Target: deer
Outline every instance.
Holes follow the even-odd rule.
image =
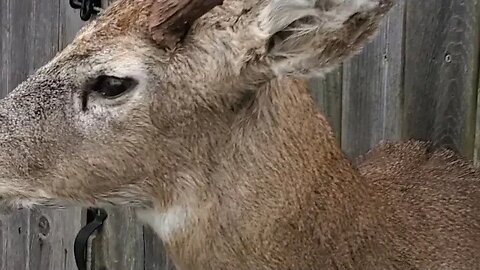
[[[0,196],[7,205],[69,205],[134,207],[142,221],[152,227],[178,269],[480,269],[480,172],[471,163],[449,149],[433,149],[427,142],[411,141],[379,144],[355,162],[346,157],[335,140],[330,125],[310,96],[306,81],[313,76],[324,74],[361,50],[374,36],[383,19],[395,4],[394,0],[118,0],[81,30],[72,43],[0,101]]]

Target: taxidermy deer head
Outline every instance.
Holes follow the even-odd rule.
[[[142,218],[156,230],[180,269],[463,269],[475,262],[475,252],[479,251],[478,206],[474,209],[462,187],[450,184],[457,197],[440,186],[423,194],[403,193],[397,172],[414,172],[404,162],[429,155],[420,144],[409,144],[382,148],[367,159],[363,175],[353,167],[336,145],[328,125],[313,103],[301,79],[324,73],[358,51],[374,34],[382,18],[393,5],[393,0],[224,0],[118,0],[101,16],[83,28],[72,44],[0,102],[0,195],[5,201],[26,204],[76,203],[86,205],[124,205],[138,208]],[[467,178],[478,187],[477,171],[456,163],[451,172],[439,171],[446,178]],[[438,214],[445,217],[437,223],[440,229],[430,233],[417,217]],[[443,170],[448,161],[443,154],[434,157]],[[417,176],[432,176],[419,169]]]

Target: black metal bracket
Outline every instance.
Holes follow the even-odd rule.
[[[89,21],[92,16],[97,14],[101,11],[102,5],[101,0],[69,0],[70,6],[75,9],[80,9],[80,18],[84,21]]]
[[[87,270],[87,259],[86,254],[87,256],[88,243],[90,236],[97,230],[102,227],[104,222],[108,216],[106,211],[102,209],[88,209],[93,215],[92,220],[81,229],[78,233],[75,239],[74,246],[74,253],[75,261],[79,270]]]

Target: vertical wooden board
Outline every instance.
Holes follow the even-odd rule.
[[[29,253],[28,245],[29,223],[30,211],[25,209],[19,209],[7,217],[6,221],[4,235],[6,253],[5,262],[1,262],[4,266],[3,270],[29,270],[27,260]]]
[[[28,38],[28,42],[30,46],[32,61],[32,71],[37,69],[47,63],[59,50],[59,21],[60,11],[59,0],[43,0],[42,2],[36,1],[30,1],[33,6],[33,11],[30,17],[31,31]]]
[[[476,115],[476,126],[475,137],[474,158],[474,162],[476,166],[479,166],[480,162],[480,108],[479,110],[480,102],[480,70],[479,65],[477,62],[477,67],[479,73],[477,79],[477,99],[476,110],[477,108]],[[478,16],[480,16],[480,5],[478,1],[479,0],[475,1],[476,7],[476,14],[479,14],[478,15],[476,19],[478,25],[480,18],[479,20]],[[475,33],[478,37],[480,34],[480,26],[479,28],[477,28]]]
[[[9,39],[7,40],[10,50],[5,52],[10,59],[8,63],[9,74],[7,74],[7,90],[8,92],[12,90],[19,84],[24,81],[27,76],[32,72],[33,63],[32,58],[33,58],[31,49],[33,45],[30,41],[32,30],[31,18],[32,18],[34,10],[33,5],[33,1],[10,1],[8,9],[8,23],[10,31]]]
[[[64,210],[54,209],[45,209],[41,208],[32,212],[30,217],[29,252],[28,262],[31,269],[46,270],[53,269],[64,270],[75,269],[75,264],[73,254],[73,244],[76,234],[80,229],[82,225],[82,213],[81,208],[76,208],[72,207]],[[33,51],[33,69],[37,69],[49,61],[71,38],[71,35],[67,35],[70,31],[64,32],[61,31],[60,23],[69,19],[62,18],[61,5],[62,0],[46,0],[42,1],[32,1],[34,4],[34,11],[31,21],[33,28],[29,42],[34,45],[31,47]]]
[[[76,232],[81,228],[81,211],[78,207],[65,210],[39,209],[32,211],[27,210],[15,211],[7,215],[0,216],[2,233],[1,269],[7,270],[14,269],[74,269],[73,258],[73,242]],[[2,90],[2,97],[7,92],[12,90],[37,68],[46,63],[58,51],[61,38],[59,32],[60,0],[28,1],[10,1],[2,1],[0,8],[2,27],[0,32],[1,48],[1,77],[0,86]]]
[[[328,120],[334,132],[336,139],[340,144],[341,138],[341,129],[342,107],[342,66],[325,75],[325,77],[313,79],[310,82],[310,90],[314,99],[321,110]]]
[[[404,136],[431,141],[436,145],[442,145],[459,151],[470,158],[473,152],[474,132],[474,121],[476,106],[476,92],[478,68],[478,26],[478,1],[438,0],[424,0],[420,1],[410,0],[407,6],[405,53],[405,99]]]
[[[22,82],[29,73],[32,65],[29,42],[28,37],[31,32],[31,26],[29,22],[34,9],[31,1],[8,1],[2,4],[2,36],[2,50],[2,94],[4,95],[16,87],[18,83]],[[5,270],[19,270],[28,269],[27,259],[29,254],[28,246],[29,222],[30,211],[26,210],[17,210],[3,216],[2,220],[3,226],[3,240],[2,247],[4,255],[2,264]]]
[[[9,51],[9,42],[8,44],[10,32],[9,15],[9,8],[10,0],[4,0],[0,2],[0,97],[4,97],[7,93],[7,74],[9,73],[7,52]]]
[[[349,157],[354,158],[364,153],[381,140],[398,140],[401,135],[403,58],[403,27],[405,7],[405,0],[400,0],[386,18],[375,40],[366,46],[362,53],[344,64],[343,83],[342,128],[342,147]]]
[[[59,11],[60,13],[59,36],[60,34],[59,43],[59,47],[62,48],[66,47],[69,43],[73,40],[77,33],[85,24],[80,18],[80,11],[77,9],[72,9],[69,4],[70,1],[58,0],[60,7]]]
[[[29,270],[65,270],[76,269],[73,253],[73,245],[76,234],[82,225],[81,209],[77,208],[70,208],[66,209],[43,209],[32,212],[30,219],[29,246]]]
[[[9,51],[9,43],[8,43],[10,32],[9,18],[8,15],[10,0],[4,0],[0,2],[0,98],[4,97],[7,93],[7,74],[9,73],[7,52]],[[8,217],[9,217],[8,213],[4,213],[4,209],[0,209],[0,269],[6,269],[7,247],[7,230],[9,222]]]
[[[58,51],[59,1],[50,0],[40,2],[32,2],[33,6],[33,11],[29,19],[32,26],[32,30],[29,35],[30,50],[32,51],[32,56],[31,71],[43,65]],[[61,244],[54,242],[50,242],[50,229],[55,221],[48,218],[48,214],[49,210],[37,209],[30,213],[29,232],[29,243],[27,247],[28,251],[28,258],[26,258],[29,270],[35,268],[41,270],[52,269],[52,265],[57,261],[61,261],[61,257],[56,258],[53,253],[55,249],[61,248]],[[68,221],[59,221],[61,226],[68,226]],[[58,231],[52,233],[53,236],[58,236]],[[59,270],[64,268],[54,268]]]
[[[173,264],[170,259],[166,256],[166,252],[163,244],[152,229],[150,227],[144,226],[144,235],[145,257],[145,261],[144,270],[174,270],[175,268]]]
[[[474,151],[474,155],[473,160],[476,167],[480,166],[480,107],[479,109],[480,103],[480,69],[479,71],[479,78],[478,76],[479,81],[477,85],[477,102],[476,107],[477,105],[476,120],[475,143]]]
[[[51,232],[59,232],[57,235],[50,233],[52,243],[58,242],[60,246],[54,250],[56,258],[64,258],[52,266],[51,269],[57,269],[56,266],[63,267],[58,269],[77,269],[73,253],[74,242],[76,235],[85,223],[85,215],[86,211],[80,207],[70,207],[70,208],[56,211],[54,210],[47,215],[48,218],[53,221],[52,224]],[[59,2],[59,6],[58,41],[58,48],[61,50],[67,46],[74,38],[79,29],[84,25],[84,22],[80,20],[79,12],[72,9],[69,5],[68,1],[60,0],[55,0]],[[69,225],[61,226],[64,221],[69,221]],[[41,224],[41,216],[38,223]]]
[[[108,209],[108,217],[100,232],[95,238],[93,242],[92,253],[92,263],[91,270],[144,270],[144,256],[143,227],[137,221],[133,210],[126,208],[120,209]]]
[[[6,218],[6,214],[4,213],[4,209],[2,209],[0,213],[0,269],[6,269],[6,259],[7,253],[6,244],[7,222],[5,222]]]

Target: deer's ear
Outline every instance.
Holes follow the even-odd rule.
[[[173,49],[181,41],[188,31],[189,27],[200,17],[209,11],[214,7],[223,3],[223,0],[151,0],[153,1],[148,22],[149,26],[149,30],[152,38],[161,48]]]
[[[382,17],[393,5],[394,0],[272,0],[261,13],[259,19],[259,25],[261,32],[269,38],[269,47],[268,56],[271,61],[272,69],[278,74],[315,75],[342,61],[359,50],[375,32]]]

